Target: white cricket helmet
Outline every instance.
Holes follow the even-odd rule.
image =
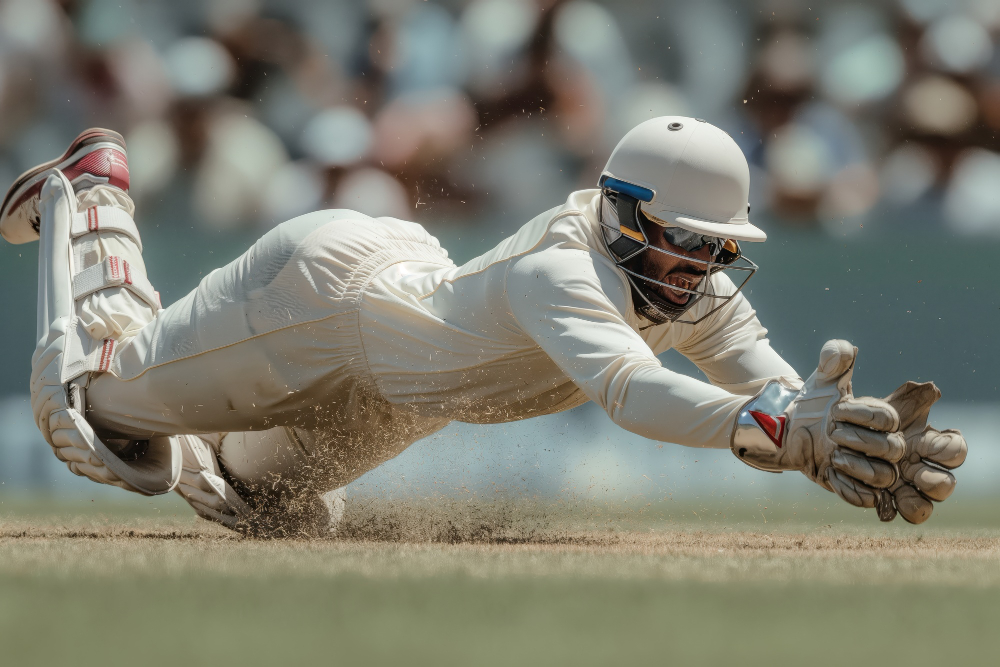
[[[758,267],[743,255],[738,241],[765,241],[767,234],[749,222],[749,167],[741,150],[726,132],[700,119],[676,116],[654,118],[635,127],[616,145],[599,181],[602,192],[600,219],[608,249],[632,285],[636,311],[657,325],[672,321],[694,324],[709,316],[736,295],[714,294],[710,276],[719,271],[744,272],[745,278],[737,283],[739,292]],[[696,286],[681,287],[643,275],[641,255],[648,250],[684,259],[686,266],[700,265],[705,275]],[[678,319],[702,299],[712,299],[716,305],[696,320]],[[711,260],[696,260],[692,254],[706,245],[711,246]],[[674,300],[664,298],[663,287],[670,290]],[[658,236],[669,244],[665,249]]]
[[[618,144],[612,153],[603,172],[602,179],[608,177],[646,188],[654,193],[652,199],[641,203],[641,211],[655,222],[672,224],[701,234],[740,241],[765,241],[767,234],[749,222],[749,166],[741,150],[728,133],[703,120],[679,116],[665,116],[651,119],[633,128]]]

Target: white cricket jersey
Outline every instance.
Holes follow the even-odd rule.
[[[344,484],[452,420],[483,423],[508,421],[565,410],[593,399],[620,426],[649,438],[691,446],[728,447],[737,411],[769,378],[797,380],[795,372],[771,348],[749,302],[740,294],[697,325],[669,324],[654,326],[634,313],[629,283],[606,252],[596,214],[598,190],[573,193],[565,204],[540,215],[489,252],[458,268],[420,224],[387,218],[373,219],[350,210],[319,211],[278,225],[240,257],[205,277],[194,291],[160,312],[123,345],[110,372],[93,378],[87,391],[89,420],[106,432],[138,437],[159,434],[238,432],[288,427],[314,434],[313,455],[329,458],[334,482]],[[709,383],[665,369],[656,355],[673,346],[706,373]],[[239,464],[259,464],[244,447],[223,458],[232,473]],[[719,272],[711,277],[716,294],[730,294],[736,288]],[[701,318],[714,306],[706,298],[691,307],[692,320]],[[98,298],[92,307],[113,307],[112,300]],[[101,319],[113,321],[118,313],[108,312]]]
[[[620,426],[651,439],[693,446],[727,448],[738,409],[769,379],[781,377],[800,383],[796,373],[770,346],[764,329],[742,293],[697,325],[671,323],[654,326],[634,313],[629,283],[606,251],[597,217],[598,189],[573,192],[565,204],[541,214],[489,252],[459,267],[442,255],[441,261],[402,261],[380,272],[361,296],[359,325],[367,364],[381,394],[392,403],[428,416],[478,423],[509,421],[565,410],[593,399]],[[675,347],[703,371],[711,384],[666,369],[655,355]],[[736,288],[723,273],[711,276],[716,294],[731,294]],[[705,298],[690,309],[695,321],[716,305]]]

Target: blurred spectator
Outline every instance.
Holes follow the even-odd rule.
[[[1000,0],[899,0],[887,3],[707,0],[630,3],[588,0],[179,0],[170,3],[100,0],[0,0],[0,178],[6,181],[55,152],[87,125],[109,125],[124,132],[130,145],[134,195],[153,217],[164,194],[188,199],[197,224],[221,230],[272,224],[320,207],[335,206],[447,225],[509,230],[579,187],[592,187],[610,149],[629,128],[655,115],[677,114],[701,116],[727,129],[752,162],[754,215],[800,225],[822,225],[838,234],[868,222],[914,228],[915,206],[929,223],[960,234],[1000,233],[999,190],[1000,130]],[[164,226],[192,221],[156,220]]]

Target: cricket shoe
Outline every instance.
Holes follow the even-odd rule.
[[[40,222],[39,201],[42,188],[50,171],[55,168],[63,173],[78,193],[98,185],[109,185],[118,188],[127,193],[129,189],[129,174],[125,141],[121,135],[111,130],[92,128],[80,134],[61,157],[39,165],[27,171],[18,178],[7,192],[0,207],[0,235],[10,243],[21,244],[38,240]]]

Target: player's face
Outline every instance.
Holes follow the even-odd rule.
[[[695,290],[705,276],[706,265],[695,262],[687,261],[685,258],[707,262],[711,260],[711,248],[708,244],[695,251],[687,251],[665,240],[659,226],[647,225],[650,244],[684,257],[676,257],[662,253],[648,250],[640,255],[642,266],[642,275],[661,282],[691,290]],[[665,300],[680,305],[686,304],[693,295],[648,282],[649,287]]]

